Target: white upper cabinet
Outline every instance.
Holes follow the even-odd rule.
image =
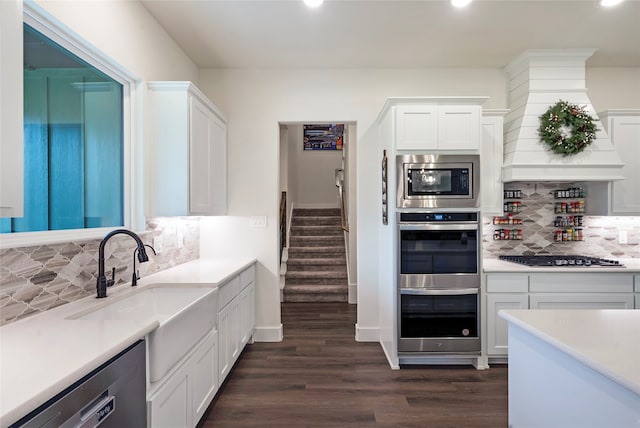
[[[437,149],[438,145],[438,113],[437,106],[433,105],[401,105],[396,107],[396,141],[397,149],[402,150],[420,150]]]
[[[150,82],[148,86],[149,90],[149,116],[147,121],[146,156],[148,165],[147,186],[148,195],[146,209],[146,216],[222,215],[226,214],[227,138],[226,120],[221,112],[191,82]]]
[[[611,110],[600,114],[602,122],[606,127],[613,144],[620,158],[625,163],[622,172],[625,179],[611,182],[609,186],[608,215],[640,215],[640,191],[639,187],[640,179],[640,110]]]
[[[23,24],[22,1],[16,0],[1,0],[0,5],[0,217],[23,217],[23,190],[24,186],[23,167],[23,42]]]
[[[503,161],[503,129],[504,115],[508,110],[484,110],[482,118],[480,157],[481,167],[481,188],[480,192],[481,206],[481,210],[484,215],[503,215],[503,185],[501,176]]]
[[[442,103],[437,99],[425,99],[425,103],[415,102],[402,103],[401,99],[395,107],[396,129],[396,150],[476,151],[480,150],[481,132],[481,120],[482,110],[480,105],[471,103],[468,99],[463,98],[456,100],[446,99],[446,103]]]

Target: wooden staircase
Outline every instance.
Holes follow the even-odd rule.
[[[287,269],[283,294],[283,302],[348,302],[348,281],[343,231],[341,227],[340,210],[336,209],[293,209],[288,251]]]

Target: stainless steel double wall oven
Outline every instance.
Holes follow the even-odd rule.
[[[477,208],[479,183],[478,156],[463,155],[459,156],[412,155],[398,157],[398,208],[409,208],[398,213],[398,352],[406,353],[480,354],[480,223]]]

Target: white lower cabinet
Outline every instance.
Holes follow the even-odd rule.
[[[148,401],[149,426],[155,428],[191,428],[195,426],[206,409],[218,388],[217,375],[217,331],[213,330],[179,363],[176,368],[163,379],[152,394]]]
[[[528,295],[525,293],[492,293],[487,295],[487,353],[491,356],[503,356],[507,355],[508,329],[508,323],[498,315],[500,310],[517,309],[528,309],[529,305]]]
[[[194,428],[202,417],[238,358],[244,347],[252,339],[255,321],[255,266],[251,266],[218,287],[218,299],[217,308],[211,309],[217,312],[216,328],[212,330],[195,346],[160,380],[149,385],[147,402],[148,426],[152,428]]]
[[[219,342],[219,376],[222,381],[228,375],[239,353],[239,322],[240,318],[239,305],[239,300],[236,296],[232,301],[227,304],[218,314]]]
[[[221,384],[235,363],[244,347],[252,338],[255,321],[255,266],[250,266],[233,279],[220,286],[218,319],[219,339],[219,377]]]
[[[204,414],[210,403],[214,397],[219,387],[217,362],[218,358],[218,332],[214,331],[205,345],[198,348],[194,353],[192,358],[193,374],[192,392],[193,408],[193,421],[195,425]]]
[[[241,291],[240,298],[240,333],[241,337],[240,341],[243,346],[250,342],[253,335],[253,329],[255,322],[255,285],[252,281],[246,288]]]
[[[574,273],[561,272],[557,273],[492,273],[486,275],[487,292],[485,302],[487,348],[486,352],[488,357],[505,357],[508,353],[508,323],[498,315],[500,310],[515,309],[629,309],[640,308],[640,295],[634,295],[634,280],[638,292],[638,275],[626,273],[609,273],[593,272],[587,273],[583,271]]]

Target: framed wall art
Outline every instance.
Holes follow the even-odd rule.
[[[342,150],[344,138],[344,124],[305,124],[303,127],[303,144],[304,150]]]

